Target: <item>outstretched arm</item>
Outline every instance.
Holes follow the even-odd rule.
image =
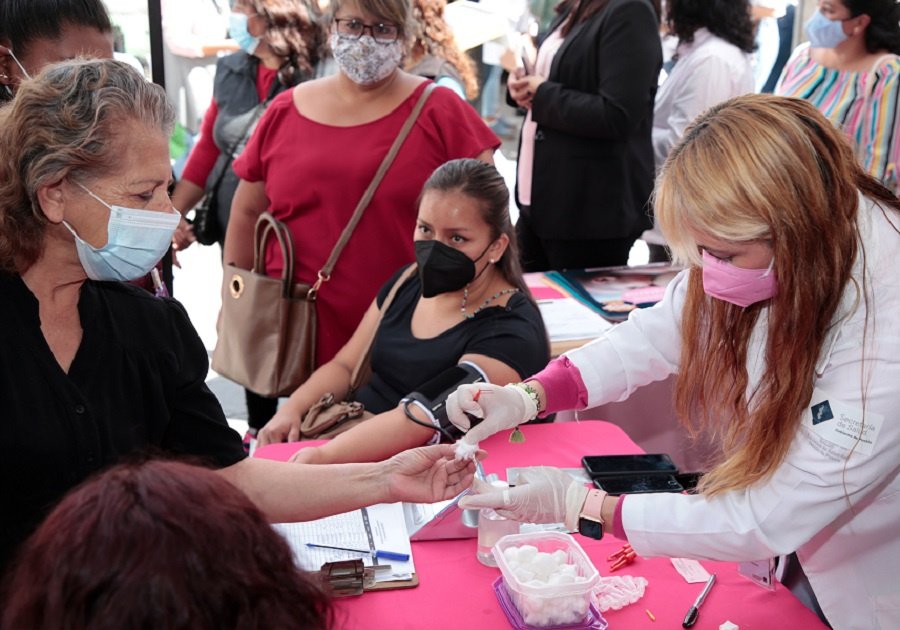
[[[377,503],[402,501],[419,502],[435,502],[453,497],[471,485],[475,467],[473,462],[462,463],[454,460],[452,445],[440,445],[409,450],[383,462],[358,464],[339,464],[327,466],[307,466],[250,458],[218,471],[228,480],[247,494],[272,522],[309,520],[340,513]]]

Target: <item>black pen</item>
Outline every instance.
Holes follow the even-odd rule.
[[[703,589],[687,613],[683,621],[682,626],[685,628],[691,628],[696,622],[699,615],[699,609],[715,582],[716,576],[715,574],[711,574]]]

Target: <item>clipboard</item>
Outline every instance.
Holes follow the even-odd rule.
[[[330,562],[323,565],[319,572],[324,582],[328,584],[334,597],[356,596],[371,591],[390,590],[414,588],[420,584],[417,574],[413,573],[410,579],[381,582],[375,582],[376,567],[365,567],[361,559],[342,561]]]
[[[273,524],[273,528],[283,536],[292,550],[295,563],[301,569],[314,572],[321,571],[323,566],[332,565],[336,589],[350,594],[367,590],[385,590],[416,587],[418,580],[401,504],[380,504],[307,522]],[[377,548],[410,555],[408,560],[381,565],[394,572],[376,576],[373,566],[377,566],[376,553]]]

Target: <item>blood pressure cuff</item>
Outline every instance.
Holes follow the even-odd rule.
[[[446,410],[446,398],[461,385],[488,382],[484,373],[473,363],[463,362],[447,370],[421,386],[415,391],[409,394],[402,400],[401,404],[411,403],[425,412],[444,440],[457,441],[464,433],[449,420]],[[482,419],[469,415],[471,426],[478,424]]]

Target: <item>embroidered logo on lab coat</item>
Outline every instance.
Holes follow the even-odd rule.
[[[826,400],[811,407],[812,415],[812,421],[813,425],[833,419],[834,415],[828,400]]]
[[[885,417],[870,410],[864,411],[858,407],[843,401],[826,391],[815,388],[811,401],[820,401],[807,407],[801,426],[812,446],[822,454],[837,460],[845,459],[851,452],[863,455],[872,455]]]

